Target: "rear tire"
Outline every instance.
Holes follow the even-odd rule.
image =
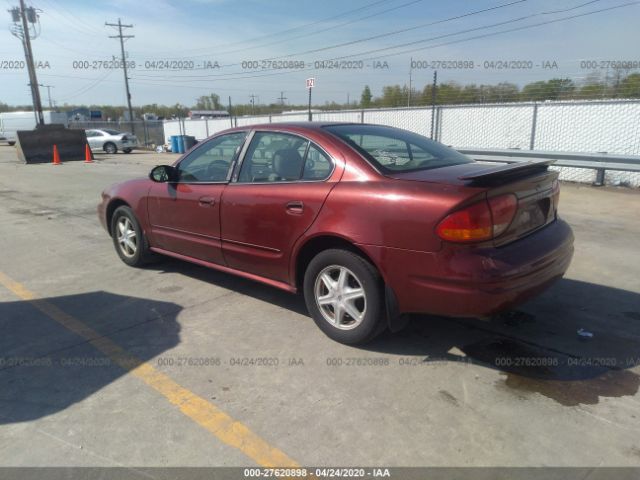
[[[330,249],[322,252],[312,259],[306,270],[304,278],[304,295],[308,310],[318,327],[328,336],[338,342],[352,345],[367,343],[384,331],[386,326],[384,302],[384,286],[381,276],[373,265],[360,256],[348,250]]]
[[[107,154],[113,154],[117,153],[117,147],[114,143],[110,142],[108,142],[104,144],[103,149]]]
[[[127,149],[123,149],[123,152],[126,154],[128,154],[132,152],[132,149],[130,148],[125,148]]]
[[[123,262],[130,266],[137,267],[143,266],[154,259],[154,254],[150,251],[148,242],[145,235],[131,208],[127,206],[120,206],[115,211],[111,220],[111,232],[114,245],[116,251]]]

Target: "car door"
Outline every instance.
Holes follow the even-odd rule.
[[[334,183],[328,181],[334,169],[334,162],[320,147],[300,136],[272,131],[256,131],[253,136],[244,156],[237,178],[223,192],[221,216],[223,255],[228,266],[240,270],[284,282],[288,281],[288,264],[291,250],[296,240],[311,226]]]
[[[235,132],[216,137],[204,143],[184,157],[176,166],[176,182],[156,183],[150,189],[148,199],[148,212],[153,244],[161,249],[218,264],[224,263],[221,251],[220,228],[220,206],[221,194],[228,182],[233,165],[246,137],[246,132]]]
[[[102,148],[101,135],[101,133],[95,130],[87,130],[86,133],[88,143],[91,149],[93,150]]]

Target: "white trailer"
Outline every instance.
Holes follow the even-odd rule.
[[[36,126],[36,121],[34,111],[22,111],[18,112],[8,112],[0,113],[0,140],[6,141],[12,146],[17,140],[17,136],[16,132],[19,130],[33,130]],[[43,115],[45,124],[61,124],[67,127],[69,122],[65,113],[49,111],[43,111]]]

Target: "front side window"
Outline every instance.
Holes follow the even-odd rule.
[[[294,135],[275,132],[256,132],[244,158],[238,180],[244,183],[287,182],[304,180],[309,181],[326,179],[332,171],[332,163],[328,156],[308,140]]]
[[[375,166],[384,173],[405,172],[430,169],[473,162],[470,158],[454,150],[420,135],[402,130],[389,127],[372,125],[332,125],[325,128],[359,152]]]
[[[244,142],[246,136],[246,132],[237,132],[217,137],[207,142],[192,152],[183,160],[179,164],[178,169],[179,181],[182,183],[204,183],[223,182],[227,181],[230,170]]]

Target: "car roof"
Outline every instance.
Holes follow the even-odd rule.
[[[335,122],[297,121],[295,122],[285,122],[265,123],[253,124],[235,127],[231,130],[261,129],[271,129],[269,130],[288,129],[319,130],[326,126],[347,125],[362,125],[364,124],[353,122]]]

